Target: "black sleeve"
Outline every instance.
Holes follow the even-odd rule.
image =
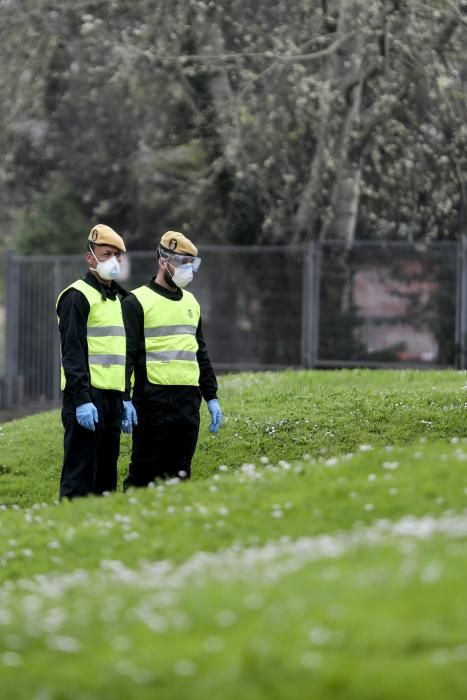
[[[88,360],[87,333],[87,322],[90,309],[89,304],[84,295],[76,289],[69,289],[60,300],[58,309],[62,364],[66,380],[66,390],[69,394],[75,407],[91,401],[90,392],[90,378]]]
[[[142,307],[139,300],[131,293],[122,300],[122,310],[126,336],[126,371],[124,400],[129,400],[131,396],[131,377],[134,370],[142,343],[144,344],[144,315]]]
[[[197,359],[200,370],[200,378],[199,382],[202,395],[206,402],[214,398],[217,398],[217,392],[218,386],[217,381],[208,353],[202,330],[202,322],[200,317],[196,333],[196,337],[198,344]]]

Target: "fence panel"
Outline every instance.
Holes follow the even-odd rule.
[[[453,366],[456,362],[456,308],[457,244],[448,242],[426,245],[413,245],[395,242],[390,243],[359,241],[347,250],[341,243],[327,242],[321,245],[321,263],[319,346],[315,365],[330,366]]]
[[[466,242],[423,245],[358,241],[350,249],[335,241],[292,247],[206,246],[202,249],[203,263],[190,288],[201,302],[204,332],[213,364],[218,372],[293,367],[388,366],[439,367],[457,366],[464,368],[467,362],[467,248]],[[85,272],[86,266],[83,256],[22,256],[8,253],[6,264],[6,366],[1,397],[4,407],[23,405],[38,407],[57,405],[59,398],[59,342],[55,306],[58,293]],[[155,251],[130,253],[126,258],[124,286],[131,289],[147,282],[155,273]]]
[[[202,308],[203,329],[213,364],[218,372],[252,369],[274,369],[301,365],[302,331],[302,297],[303,249],[299,247],[274,247],[204,246],[202,265],[190,288],[199,300]],[[28,404],[38,407],[57,404],[59,397],[59,342],[55,304],[59,292],[86,271],[84,256],[24,256],[8,254],[8,266],[6,384],[6,407]],[[142,251],[129,254],[126,261],[126,278],[121,284],[131,289],[147,282],[155,274],[155,252]]]

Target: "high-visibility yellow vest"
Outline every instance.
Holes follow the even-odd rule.
[[[81,292],[86,298],[90,306],[90,310],[87,322],[87,334],[88,360],[90,372],[90,382],[93,388],[124,391],[125,387],[126,339],[120,300],[118,297],[114,300],[108,298],[104,301],[100,292],[83,280],[78,280],[61,292],[57,300],[57,307],[62,296],[68,289],[73,288]],[[66,385],[66,378],[62,365],[61,372],[61,388],[64,389]]]
[[[200,316],[200,307],[192,293],[183,290],[181,299],[176,301],[168,299],[158,294],[145,285],[132,292],[140,302],[144,313],[144,329],[147,377],[150,383],[161,385],[199,385],[199,367],[196,355],[198,348],[196,332]]]

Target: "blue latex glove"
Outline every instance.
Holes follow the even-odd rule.
[[[133,426],[138,424],[137,414],[131,400],[125,401],[124,399],[123,404],[123,409],[122,424],[121,422],[123,432],[127,433],[131,433]]]
[[[208,409],[211,415],[211,423],[209,427],[210,432],[218,432],[221,426],[222,422],[223,415],[219,403],[218,399],[212,399],[207,402]]]
[[[89,402],[81,405],[76,408],[76,418],[80,426],[89,430],[95,431],[95,425],[98,421],[98,412],[96,407],[93,403]]]

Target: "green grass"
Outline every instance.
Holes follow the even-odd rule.
[[[244,463],[254,462],[266,455],[271,461],[299,459],[307,454],[314,458],[325,455],[337,455],[353,451],[363,444],[377,446],[410,444],[424,437],[432,441],[467,436],[467,426],[465,409],[467,374],[448,370],[443,372],[343,370],[331,371],[266,373],[229,375],[222,378],[220,396],[225,415],[225,425],[219,435],[210,434],[207,428],[209,422],[207,408],[203,403],[201,433],[193,464],[193,479],[208,477],[220,464],[233,469]],[[0,465],[1,485],[0,502],[25,506],[38,502],[50,502],[56,499],[61,466],[63,434],[58,410],[5,424],[0,432]],[[120,479],[126,473],[131,447],[129,436],[122,435],[119,467]]]
[[[372,371],[292,372],[224,376],[219,394],[227,421],[219,435],[210,435],[205,411],[192,481],[55,504],[60,467],[62,434],[57,411],[5,424],[0,431],[0,608],[0,685],[3,697],[30,700],[165,699],[218,697],[254,700],[301,698],[364,700],[463,698],[467,680],[467,607],[465,603],[467,515],[467,451],[464,372],[376,372]],[[121,477],[125,473],[131,443],[122,438]]]

